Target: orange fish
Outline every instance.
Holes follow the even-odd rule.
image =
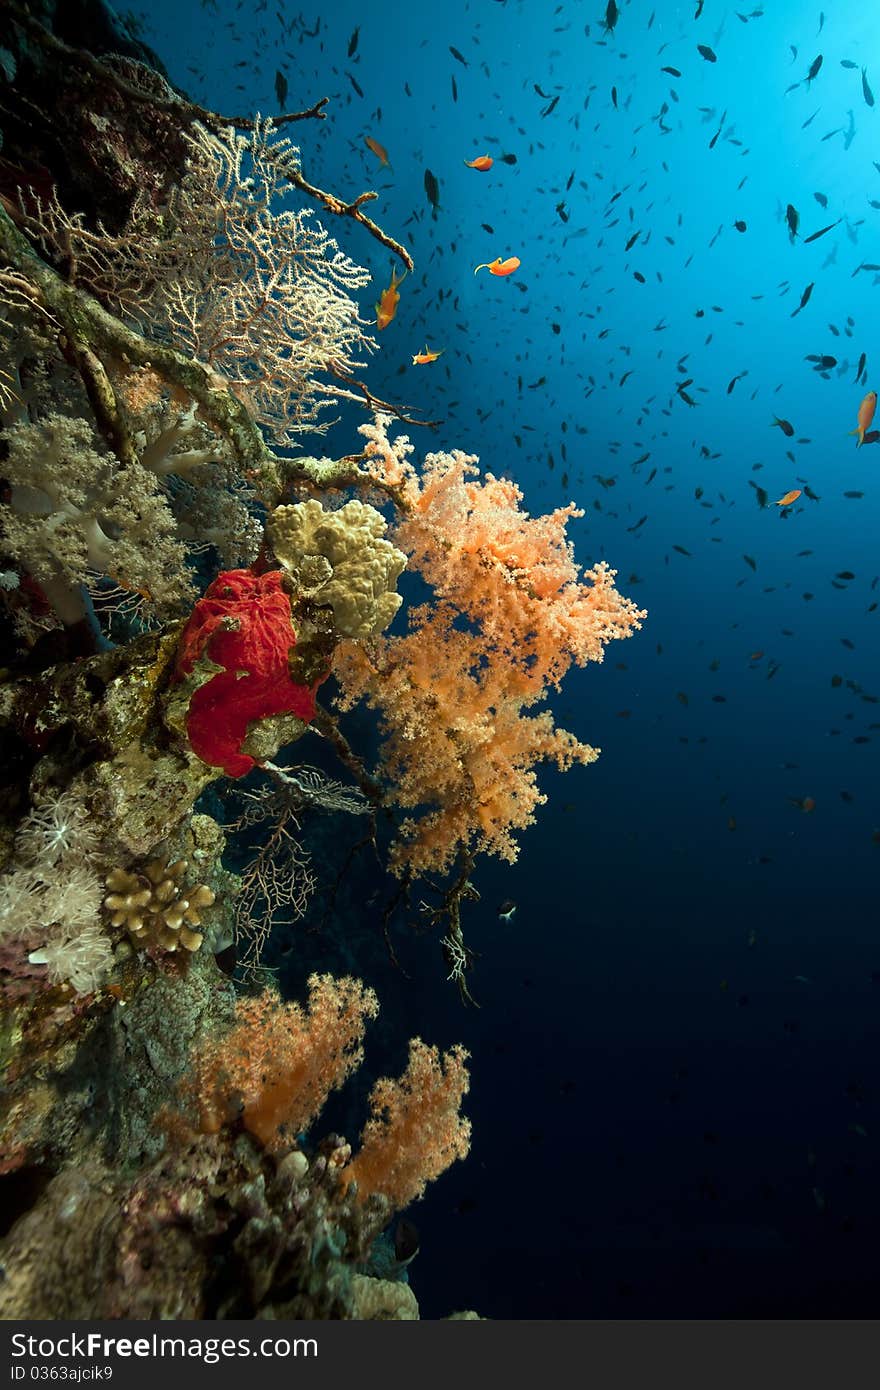
[[[380,167],[391,167],[386,150],[376,139],[371,136],[365,136],[365,143],[369,149],[373,152],[380,161]]]
[[[492,168],[494,161],[489,155],[482,155],[471,161],[463,161],[466,166],[481,172],[486,172]]]
[[[787,507],[793,504],[802,494],[800,488],[789,491],[776,501],[775,505],[783,507]]]
[[[497,258],[491,263],[485,263],[477,266],[474,270],[475,275],[479,269],[485,268],[489,269],[492,274],[498,276],[505,276],[509,275],[518,269],[521,263],[520,259],[514,256],[504,260]]]
[[[433,351],[429,350],[426,344],[423,352],[412,356],[412,365],[419,365],[428,364],[436,361],[445,350]]]
[[[385,329],[395,317],[400,296],[397,288],[405,277],[405,270],[398,280],[396,273],[396,268],[392,268],[391,282],[388,288],[383,291],[379,301],[375,306],[377,317],[377,326],[379,330]]]
[[[857,419],[857,428],[849,433],[859,435],[858,447],[865,443],[865,435],[873,420],[877,402],[877,391],[869,391],[864,397],[859,407]]]

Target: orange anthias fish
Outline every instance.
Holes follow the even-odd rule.
[[[471,161],[464,161],[467,167],[483,172],[490,170],[493,166],[494,161],[490,155],[482,155]]]
[[[380,167],[391,167],[386,150],[376,139],[371,136],[365,136],[365,143],[369,149],[373,152],[380,161]]]
[[[497,258],[491,263],[485,263],[477,266],[474,270],[474,275],[482,268],[488,268],[492,274],[498,276],[505,276],[509,275],[518,269],[521,263],[518,257],[513,256],[505,260]]]
[[[869,391],[864,397],[859,407],[857,419],[857,428],[849,433],[859,435],[857,448],[861,446],[865,441],[865,435],[873,420],[877,402],[877,391]]]
[[[776,501],[775,505],[782,507],[787,507],[793,504],[802,494],[801,489],[795,489],[789,491]]]
[[[396,269],[392,267],[391,282],[389,287],[382,292],[380,300],[375,307],[377,318],[377,326],[379,330],[385,329],[395,317],[400,296],[397,288],[405,277],[405,270],[398,280],[396,273]]]
[[[445,350],[433,351],[429,350],[426,344],[423,352],[412,356],[412,365],[419,365],[428,364],[436,361]]]

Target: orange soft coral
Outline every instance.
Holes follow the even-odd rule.
[[[337,672],[350,700],[363,696],[382,713],[384,772],[392,786],[395,803],[421,815],[405,820],[389,861],[395,872],[446,872],[459,847],[495,854],[512,863],[518,850],[512,833],[533,823],[535,808],[547,799],[539,791],[533,766],[541,759],[554,759],[561,770],[595,760],[598,752],[556,727],[549,711],[526,716],[517,670],[505,660],[487,660],[484,638],[453,627],[453,612],[447,605],[417,608],[412,615],[415,630],[403,637],[384,642],[372,663],[364,650],[349,642],[337,651]]]
[[[362,1199],[376,1193],[383,1195],[395,1210],[401,1210],[423,1195],[428,1182],[433,1181],[457,1159],[466,1157],[469,1151],[471,1125],[459,1112],[462,1099],[469,1089],[469,1078],[465,1064],[468,1053],[458,1045],[441,1057],[437,1049],[416,1038],[411,1040],[408,1067],[399,1082],[383,1077],[374,1086],[370,1098],[372,1117],[363,1129],[360,1150],[345,1171],[346,1180],[357,1183],[358,1196]]]
[[[235,1026],[229,1034],[211,1040],[200,1049],[185,1090],[198,1109],[200,1130],[213,1134],[240,1113],[242,1125],[269,1150],[291,1145],[300,1131],[307,1129],[322,1108],[331,1090],[339,1088],[361,1061],[365,1022],[379,1011],[375,994],[356,979],[314,975],[308,980],[309,998],[307,1010],[294,1002],[283,1003],[268,989],[257,997],[237,999]]]
[[[460,453],[429,455],[420,481],[409,462],[407,441],[388,442],[382,418],[365,430],[372,467],[395,480],[403,489],[407,510],[393,537],[437,594],[438,602],[411,613],[409,634],[375,641],[368,651],[346,642],[337,649],[336,666],[346,708],[362,697],[380,711],[384,736],[383,764],[396,804],[421,814],[405,822],[391,858],[396,872],[445,871],[460,849],[493,853],[512,861],[517,851],[512,832],[533,823],[535,808],[545,799],[538,790],[533,766],[541,759],[553,759],[561,769],[595,760],[598,752],[556,727],[548,711],[532,717],[523,712],[557,687],[571,666],[602,660],[606,642],[632,634],[645,615],[614,589],[615,572],[602,562],[581,574],[565,531],[570,518],[582,515],[573,504],[535,519],[521,509],[522,494],[514,483],[488,475],[480,480],[473,458]]]

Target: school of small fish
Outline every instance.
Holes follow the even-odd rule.
[[[734,600],[720,614],[736,632],[736,661],[707,654],[698,669],[726,675],[730,685],[697,693],[685,675],[669,683],[665,719],[683,749],[700,755],[730,712],[786,684],[786,646],[804,631],[821,583],[841,624],[833,661],[820,678],[840,710],[823,737],[860,748],[877,740],[879,696],[856,663],[855,623],[880,612],[880,578],[846,553],[820,571],[816,555],[832,505],[855,517],[877,490],[877,392],[869,387],[873,289],[880,286],[880,159],[870,53],[843,30],[836,12],[789,6],[784,22],[763,2],[743,12],[694,0],[682,6],[567,0],[540,7],[514,0],[471,0],[467,31],[418,39],[442,80],[433,81],[368,10],[346,41],[330,23],[257,0],[258,28],[248,30],[247,90],[273,83],[278,108],[325,90],[344,113],[349,152],[334,175],[339,187],[378,189],[382,223],[412,249],[418,270],[408,278],[376,253],[372,263],[380,290],[374,313],[383,351],[371,367],[378,392],[390,399],[401,374],[427,414],[445,413],[449,437],[480,452],[488,467],[588,508],[581,532],[598,555],[653,542],[651,581],[687,573],[698,603],[707,575]],[[779,760],[775,808],[793,835],[808,835],[835,814],[863,816],[856,837],[880,848],[880,834],[849,787],[820,793],[805,760]],[[746,839],[753,810],[719,788],[719,832],[732,846]],[[764,844],[749,844],[747,864],[759,874],[775,861]],[[787,740],[797,676],[777,715]],[[745,1009],[751,996],[725,978],[720,991]],[[505,898],[496,916],[513,930],[516,903]],[[536,23],[542,41],[519,43],[519,25]],[[776,124],[763,118],[763,94],[771,86]],[[646,583],[644,571],[620,578],[623,589]],[[791,973],[797,990],[810,990],[811,976]],[[638,723],[635,703],[616,717]],[[788,1016],[783,1031],[797,1035],[800,1020]],[[838,522],[838,550],[850,537]]]

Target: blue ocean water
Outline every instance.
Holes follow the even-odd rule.
[[[471,1049],[473,1148],[411,1213],[423,1235],[412,1279],[427,1317],[468,1306],[488,1316],[859,1316],[876,1312],[880,952],[875,921],[880,819],[876,790],[880,673],[876,634],[879,449],[847,437],[877,365],[873,317],[880,171],[873,83],[880,93],[880,21],[867,6],[761,2],[740,12],[725,3],[624,3],[609,33],[601,1],[486,0],[420,5],[151,0],[143,31],[182,90],[215,111],[277,113],[276,72],[286,79],[288,110],[328,95],[327,119],[294,126],[307,178],[347,199],[375,188],[372,216],[410,249],[417,264],[366,374],[371,391],[444,421],[437,431],[409,430],[420,449],[460,447],[519,483],[534,514],[575,500],[587,514],[570,525],[579,561],[610,560],[621,589],[649,611],[642,631],[567,682],[552,704],[560,723],[603,751],[595,767],[540,778],[549,799],[513,867],[483,862],[464,929],[479,958],[471,982],[481,1009],[463,1009],[432,938],[395,937],[406,978],[385,959],[371,891],[352,890],[333,938],[299,933],[284,969],[292,993],[314,965],[361,973],[381,996],[384,1017],[367,1066],[401,1071],[408,1035]],[[332,235],[375,275],[365,313],[388,282],[391,256],[359,228],[337,218]],[[357,448],[359,412],[347,409],[317,453]],[[472,274],[476,264],[514,254],[523,264],[509,279]],[[445,354],[429,368],[409,365],[426,342]],[[436,217],[425,194],[426,169],[440,182]],[[365,136],[386,147],[392,170],[379,169]],[[488,174],[463,165],[484,152],[496,160]],[[507,897],[518,904],[509,924],[495,910]],[[794,488],[802,494],[790,509],[774,502]]]

